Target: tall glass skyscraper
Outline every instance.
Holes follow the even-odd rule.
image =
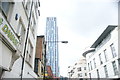
[[[57,77],[59,76],[59,58],[58,54],[59,56],[58,49],[58,27],[57,26],[56,17],[47,17],[46,22],[46,40],[47,44],[46,48],[47,52],[46,50],[47,65],[50,65],[52,69],[54,76]]]

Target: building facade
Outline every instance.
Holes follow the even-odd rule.
[[[77,63],[76,62],[74,66],[69,66],[68,69],[68,77],[70,78],[74,78],[72,79],[76,78],[81,79],[79,78],[86,79],[87,77],[87,72],[86,63],[86,59],[83,57],[81,57],[79,61]]]
[[[120,53],[120,0],[118,3],[118,53]],[[119,76],[120,78],[120,73]],[[119,55],[119,57],[120,57],[120,56]],[[120,68],[119,69],[120,71]]]
[[[119,69],[120,67],[120,59],[118,55],[118,27],[116,26],[109,25],[103,32],[99,37],[93,44],[92,46],[83,53],[83,56],[85,56],[87,61],[87,66],[88,70],[87,75],[90,76],[88,77],[92,79],[93,78],[99,78],[97,79],[104,78],[119,78],[119,76],[118,76],[120,73]]]
[[[45,66],[46,62],[45,64],[46,54],[46,47],[45,38],[42,34],[42,36],[37,36],[36,50],[35,64],[34,70],[38,76],[39,78],[43,78],[45,74],[44,72],[45,70]]]
[[[38,8],[40,4],[38,0],[34,0],[32,3],[32,0],[19,0],[19,2],[16,0],[0,0],[0,77],[3,78],[36,78],[37,76],[34,72],[34,63],[35,55],[36,41],[36,37],[37,23],[39,14],[38,12]],[[29,26],[29,31],[28,29]],[[26,50],[25,48],[26,45]]]
[[[56,17],[47,17],[46,22],[46,45],[47,43],[46,48],[46,53],[47,57],[46,55],[47,59],[47,65],[51,66],[52,72],[53,70],[53,75],[56,77],[60,76],[59,75],[59,58],[58,54],[59,56],[58,49],[58,41],[57,43],[58,39],[58,30]]]
[[[118,3],[118,55],[120,52],[120,0]],[[119,69],[120,71],[120,66]],[[120,78],[120,73],[119,76]],[[120,57],[120,56],[119,55],[119,57]]]

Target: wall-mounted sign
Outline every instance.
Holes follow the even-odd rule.
[[[0,12],[0,32],[7,40],[15,49],[17,45],[18,46],[19,41],[17,37],[7,22],[1,14]]]

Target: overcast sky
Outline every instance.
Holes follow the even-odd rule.
[[[45,34],[46,18],[47,17],[57,17],[57,24],[59,31],[59,40],[61,41],[66,40],[70,43],[66,44],[59,43],[59,59],[60,71],[60,75],[65,76],[67,76],[67,70],[68,66],[71,66],[80,59],[80,57],[84,49],[89,46],[92,45],[99,36],[108,25],[117,25],[118,23],[118,13],[117,2],[114,2],[117,0],[40,0],[41,5],[40,10],[41,15],[40,18],[39,22],[38,33],[36,34],[40,35]]]

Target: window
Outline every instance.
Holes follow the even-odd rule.
[[[120,58],[118,59],[118,65],[119,65],[119,68],[120,68]],[[120,70],[120,69],[119,70]]]
[[[104,69],[106,78],[107,76],[108,78],[108,75],[107,66],[105,64]]]
[[[91,80],[91,73],[89,73],[89,76],[90,80]]]
[[[98,78],[100,78],[99,74],[99,70],[97,68],[97,74]]]
[[[118,69],[119,67],[118,72],[120,75],[120,57],[118,60]]]
[[[0,78],[1,80],[2,72],[2,68],[0,66]]]
[[[36,57],[35,62],[34,72],[38,73],[38,62],[39,58],[38,60]]]
[[[36,26],[35,18],[34,13],[33,11],[32,13],[31,22],[31,26],[32,28]]]
[[[116,76],[118,73],[117,67],[115,61],[112,62],[114,73]]]
[[[27,53],[26,58],[27,62],[31,64],[31,62],[33,51],[33,47],[30,41],[29,41],[27,49]]]
[[[88,68],[90,72],[90,66],[88,62]]]
[[[81,67],[80,67],[76,69],[79,71],[81,71]]]
[[[8,13],[10,4],[10,2],[2,2],[1,8],[2,6],[3,11],[7,17]]]
[[[110,46],[113,57],[113,58],[117,56],[115,49],[113,42]]]
[[[84,67],[84,70],[86,70],[86,67]]]
[[[5,15],[8,16],[9,10],[11,6],[11,4],[15,3],[13,2],[2,2],[1,1],[0,6],[2,9]]]
[[[91,71],[93,69],[92,66],[92,62],[90,60],[90,65]]]
[[[82,73],[80,73],[79,72],[78,77],[82,77]]]
[[[102,60],[101,53],[99,54],[100,64],[103,64]]]
[[[107,50],[105,49],[104,51],[105,61],[108,61]]]
[[[35,32],[36,24],[34,14],[32,11],[31,23],[31,26],[32,34],[35,40]]]
[[[77,63],[74,64],[77,65]]]
[[[38,10],[38,14],[40,17],[40,10]]]
[[[85,73],[85,76],[87,76],[87,73]]]
[[[96,67],[96,65],[95,58],[93,59],[94,65],[95,69]]]
[[[25,8],[27,12],[27,16],[29,17],[31,5],[32,2],[28,1],[27,2]]]

